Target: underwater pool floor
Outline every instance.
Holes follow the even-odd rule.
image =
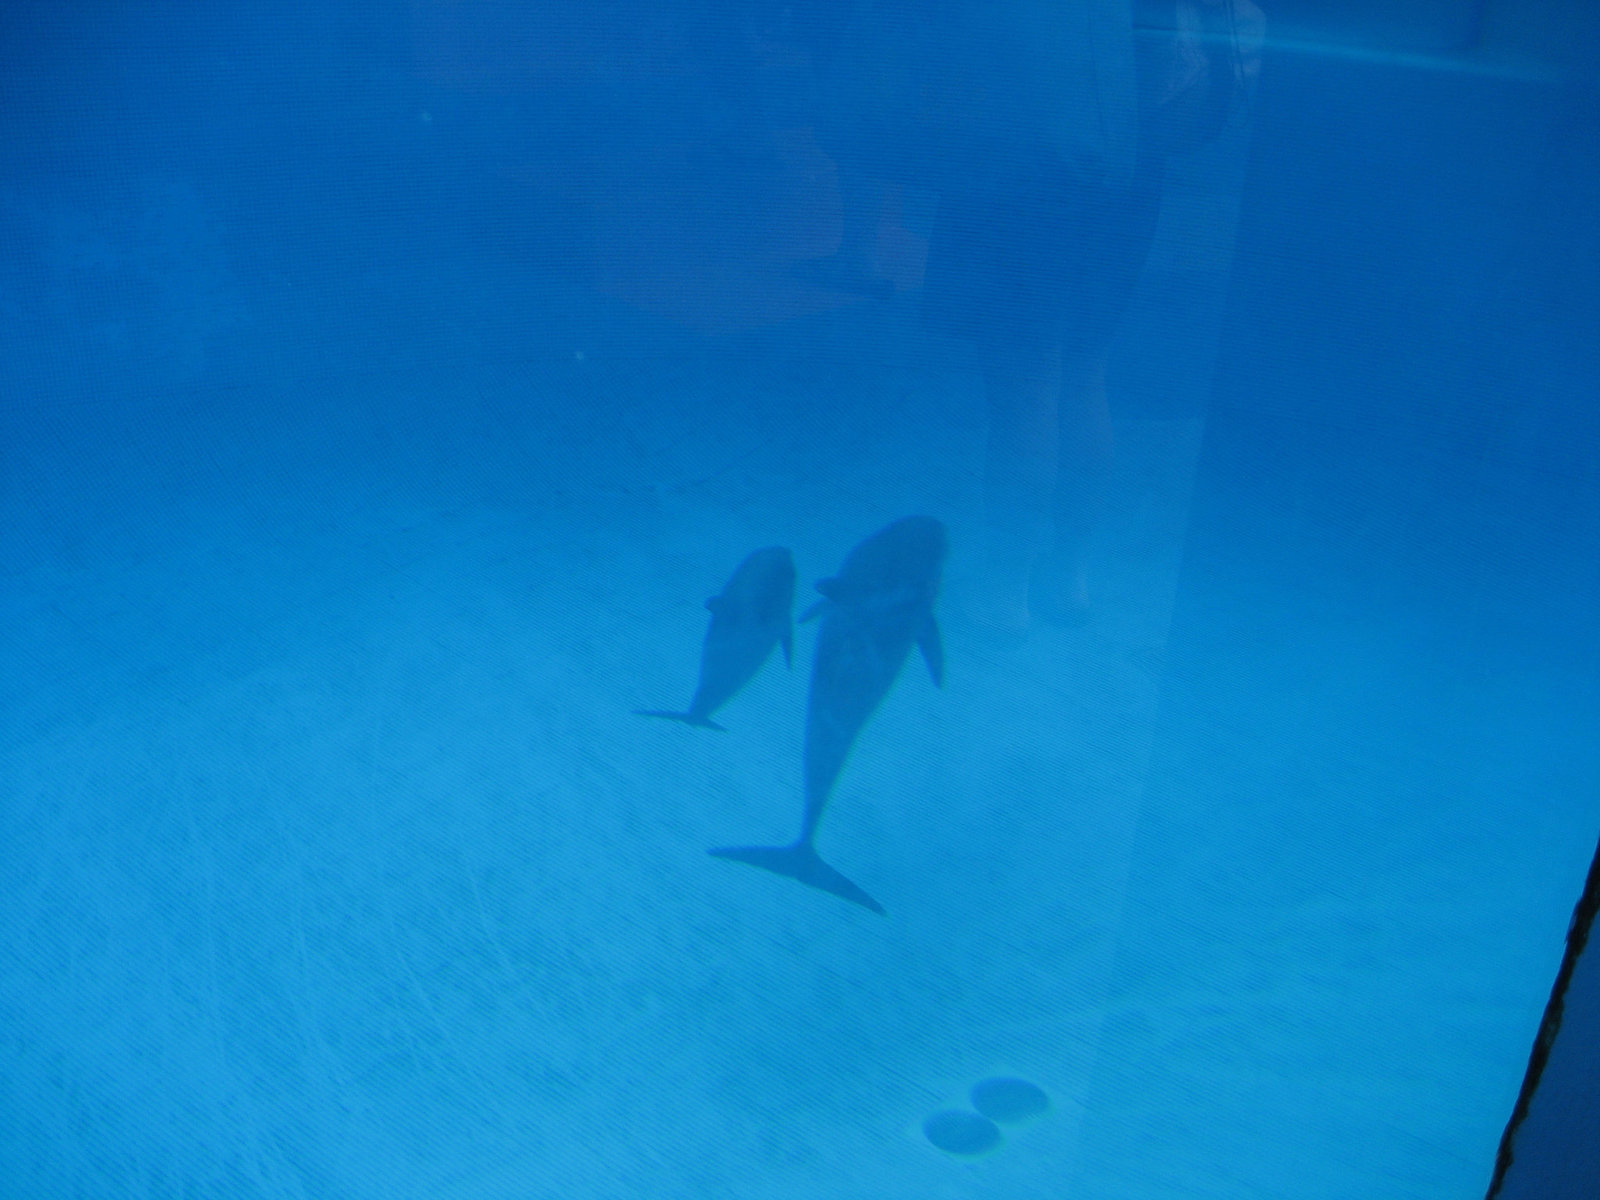
[[[266,1197],[740,1197],[924,1200],[933,1197],[1463,1197],[1480,1194],[1556,962],[1570,896],[1547,866],[1576,821],[1552,808],[1511,824],[1480,796],[1446,824],[1454,836],[1417,870],[1331,836],[1315,853],[1349,856],[1348,888],[1292,887],[1306,841],[1259,810],[1167,814],[1151,770],[1182,771],[1161,733],[1175,717],[1167,647],[1203,430],[1200,420],[1125,420],[1096,554],[1094,621],[1007,640],[968,620],[981,429],[975,379],[952,371],[727,373],[669,360],[574,359],[478,372],[283,380],[261,391],[125,399],[126,451],[60,471],[4,604],[9,685],[0,917],[0,1162],[35,1195]],[[829,859],[885,903],[888,919],[705,854],[710,845],[791,838],[800,815],[800,740],[814,627],[800,626],[792,671],[775,660],[719,714],[726,735],[630,715],[689,700],[709,597],[748,550],[781,543],[796,553],[802,600],[866,533],[913,511],[951,525],[942,691],[914,658],[866,731],[839,784],[820,838]],[[1027,1080],[1050,1101],[982,1154],[931,1145],[924,1124],[992,1076]],[[1369,760],[1274,764],[1286,786],[1381,808],[1369,785],[1387,771],[1381,744]],[[1211,730],[1228,751],[1196,762],[1217,798],[1271,757],[1271,728]],[[1236,911],[1240,865],[1287,880],[1277,907]],[[1176,838],[1188,889],[1151,882]],[[1242,823],[1283,853],[1240,858]]]

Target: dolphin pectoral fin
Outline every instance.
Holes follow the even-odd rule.
[[[785,847],[726,847],[709,850],[711,856],[745,863],[788,877],[866,908],[880,915],[887,915],[885,909],[869,895],[846,877],[823,861],[811,845],[804,842]]]
[[[830,601],[826,598],[817,601],[807,608],[797,620],[801,623],[807,623],[822,615],[830,606]]]
[[[792,669],[793,647],[793,628],[789,625],[780,636],[780,642],[784,655],[786,666]]]
[[[727,732],[726,728],[713,721],[708,717],[696,715],[692,713],[662,710],[633,710],[636,715],[673,720],[696,727],[711,729],[720,732]]]
[[[929,668],[936,686],[942,687],[944,680],[944,657],[941,634],[935,619],[930,612],[917,635],[917,644]]]

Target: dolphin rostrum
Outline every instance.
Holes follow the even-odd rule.
[[[687,711],[637,710],[638,715],[667,718],[720,731],[724,728],[711,719],[712,714],[743,688],[765,663],[775,645],[782,645],[786,662],[792,662],[793,611],[796,571],[791,552],[784,547],[770,547],[751,552],[735,571],[721,592],[704,603],[712,614],[703,644],[698,686]]]
[[[810,687],[804,750],[804,811],[799,839],[785,847],[725,847],[711,850],[712,855],[754,865],[829,892],[881,914],[885,911],[872,897],[824,861],[814,848],[817,830],[834,785],[861,730],[892,686],[914,644],[920,649],[937,686],[943,683],[943,647],[933,611],[947,549],[947,529],[935,518],[920,516],[901,519],[867,538],[850,552],[838,574],[816,585],[823,597],[801,620],[821,616]]]

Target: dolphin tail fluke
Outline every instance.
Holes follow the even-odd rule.
[[[814,847],[802,842],[786,847],[730,847],[711,849],[711,856],[745,863],[788,877],[866,908],[880,915],[887,915],[885,909],[861,888],[821,859]]]
[[[674,720],[693,726],[715,730],[719,732],[728,732],[725,728],[707,717],[688,712],[683,712],[660,710],[634,710],[634,715],[660,718]]]

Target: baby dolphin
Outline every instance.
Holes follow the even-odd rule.
[[[829,892],[883,915],[885,910],[872,897],[820,858],[814,843],[824,809],[855,740],[896,679],[913,645],[919,647],[937,685],[943,685],[943,647],[933,612],[947,549],[947,529],[935,518],[920,516],[898,520],[861,542],[849,554],[838,574],[817,584],[823,597],[801,620],[822,616],[813,665],[804,746],[804,811],[799,839],[786,847],[732,847],[713,849],[711,855],[754,865]]]
[[[698,686],[687,711],[636,710],[638,715],[669,718],[697,726],[723,731],[710,717],[752,679],[770,655],[774,645],[782,644],[786,663],[792,663],[792,614],[797,572],[790,549],[770,546],[750,553],[735,571],[720,594],[705,601],[705,606],[712,614],[703,645]]]

